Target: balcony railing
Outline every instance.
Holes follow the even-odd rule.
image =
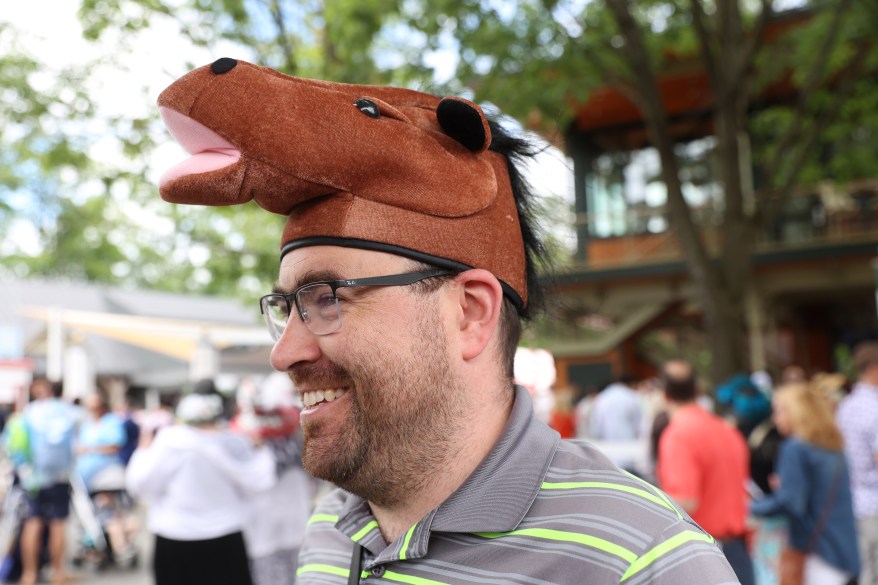
[[[878,178],[840,186],[827,182],[810,189],[803,189],[763,208],[756,233],[756,250],[764,251],[823,245],[827,244],[878,240]],[[585,263],[579,262],[579,267],[604,268],[675,261],[682,258],[681,247],[667,220],[666,209],[662,207],[630,208],[617,216],[578,214],[576,220],[577,226],[586,225],[588,233],[596,233],[598,226],[623,226],[622,235],[607,237],[589,236],[585,244]],[[701,232],[703,244],[711,254],[719,254],[722,244],[722,210],[710,207],[694,209],[694,218]]]

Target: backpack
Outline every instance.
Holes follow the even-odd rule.
[[[73,408],[59,400],[54,399],[32,403],[25,413],[25,423],[28,433],[30,445],[31,464],[35,475],[40,478],[41,483],[65,480],[73,465],[73,446],[77,419]]]

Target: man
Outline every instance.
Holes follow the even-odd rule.
[[[539,249],[528,214],[527,191],[515,164],[534,150],[486,119],[479,106],[458,98],[443,99],[404,89],[347,85],[294,78],[232,59],[222,59],[173,83],[158,99],[168,128],[194,156],[165,174],[159,186],[166,201],[202,204],[233,204],[253,199],[264,208],[289,216],[283,233],[280,274],[274,293],[262,298],[261,307],[275,342],[271,364],[291,377],[303,399],[304,468],[342,488],[323,499],[312,518],[299,558],[298,583],[395,582],[431,584],[492,582],[706,584],[734,582],[734,576],[711,537],[694,525],[664,494],[621,472],[587,444],[564,442],[534,416],[527,391],[512,384],[513,362],[522,317],[529,314],[538,296],[533,260]]]
[[[596,397],[592,408],[589,429],[591,437],[599,440],[620,441],[635,441],[641,437],[643,411],[641,399],[631,385],[633,381],[629,376],[623,376],[618,382],[612,383],[602,390]]]
[[[858,380],[851,394],[842,400],[837,411],[837,422],[844,438],[845,452],[849,466],[855,516],[857,520],[862,570],[859,581],[860,585],[878,585],[878,342],[863,342],[856,347],[854,354],[854,364],[858,372]]]
[[[684,360],[670,361],[663,368],[664,389],[670,421],[659,440],[658,475],[659,484],[698,524],[719,541],[723,551],[743,585],[754,584],[754,573],[745,542],[746,521],[748,514],[745,486],[749,478],[749,454],[747,444],[739,431],[695,402],[698,394],[693,367]]]
[[[27,516],[24,522],[21,535],[21,548],[23,571],[20,584],[31,585],[37,582],[43,531],[48,524],[48,547],[52,568],[51,583],[64,583],[68,578],[64,571],[66,519],[69,515],[70,472],[73,464],[73,439],[78,418],[77,409],[60,399],[61,393],[60,384],[54,386],[45,379],[35,379],[30,388],[32,402],[24,409],[23,420],[28,439],[29,456],[18,469],[22,485],[27,492]]]

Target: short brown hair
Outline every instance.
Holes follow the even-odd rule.
[[[871,366],[878,366],[878,342],[872,341],[868,341],[858,344],[855,348],[853,358],[854,365],[860,375],[864,372]]]
[[[521,317],[516,305],[504,294],[501,309],[498,328],[499,345],[504,375],[511,383],[514,379],[514,361],[516,352],[520,339],[522,331]],[[421,294],[428,294],[436,291],[449,281],[456,277],[457,273],[433,277],[413,283],[412,290]],[[425,263],[413,262],[411,270],[415,271],[432,269],[437,267]]]

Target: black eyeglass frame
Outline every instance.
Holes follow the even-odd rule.
[[[295,305],[296,311],[303,323],[307,324],[306,315],[299,303],[299,294],[303,289],[317,285],[325,285],[330,287],[333,299],[338,300],[336,293],[339,288],[360,287],[381,287],[410,285],[420,281],[435,277],[455,275],[459,273],[446,269],[435,268],[429,270],[410,272],[391,275],[329,281],[315,281],[304,284],[289,293],[271,293],[260,298],[260,312],[265,317],[265,308],[267,299],[275,298],[283,298],[286,303],[288,315],[292,313],[292,306]],[[339,313],[339,330],[341,326],[341,317]]]

